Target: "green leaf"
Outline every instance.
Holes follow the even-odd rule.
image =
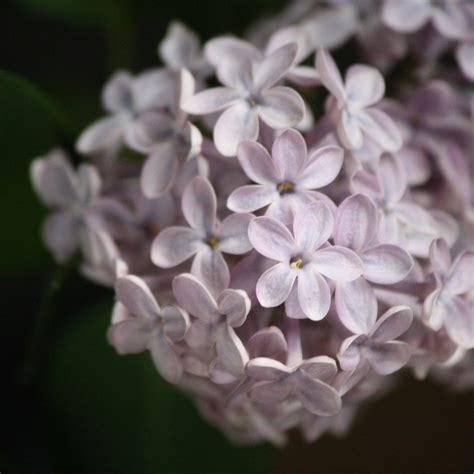
[[[251,447],[235,447],[221,433],[202,419],[188,398],[159,377],[148,354],[121,357],[106,342],[105,333],[110,320],[111,305],[101,305],[79,318],[63,333],[58,345],[53,348],[49,385],[49,401],[51,422],[53,466],[61,465],[92,472],[266,472],[272,450],[269,446]]]
[[[29,167],[31,160],[57,146],[71,146],[75,133],[62,113],[42,92],[25,80],[15,75],[0,71],[0,149],[2,164],[2,172],[0,176],[0,184],[2,191],[2,198],[0,202],[0,210],[4,224],[0,236],[0,255],[4,272],[19,271],[36,268],[50,260],[40,241],[40,224],[46,212],[40,204],[31,187],[29,175]]]

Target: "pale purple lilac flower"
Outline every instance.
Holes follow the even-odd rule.
[[[189,317],[186,312],[177,306],[167,305],[161,308],[146,283],[139,277],[132,275],[127,275],[118,279],[116,285],[116,295],[118,300],[129,313],[128,317],[115,323],[108,331],[108,338],[111,344],[122,354],[143,352],[148,349],[151,353],[153,361],[158,371],[164,378],[172,383],[177,383],[182,375],[182,363],[177,349],[176,344],[184,338],[190,324]]]
[[[335,100],[336,116],[338,136],[344,146],[350,149],[357,149],[362,147],[365,138],[372,140],[384,150],[394,152],[402,146],[402,140],[399,131],[389,116],[379,109],[374,107],[383,97],[385,90],[385,84],[382,75],[374,68],[364,65],[355,65],[350,67],[343,82],[341,75],[331,55],[326,50],[319,50],[316,57],[316,68],[323,84],[331,93]]]
[[[267,206],[266,215],[290,223],[294,215],[299,209],[315,200],[323,200],[334,209],[334,204],[325,194],[315,191],[331,183],[337,176],[342,166],[343,158],[343,150],[336,146],[328,146],[315,150],[308,157],[305,140],[297,131],[289,129],[278,136],[274,142],[271,156],[261,144],[250,141],[242,141],[238,148],[237,156],[242,168],[249,178],[258,184],[248,185],[238,188],[232,192],[227,201],[227,207],[236,212],[252,212]]]
[[[42,237],[45,244],[54,255],[57,262],[64,262],[71,257],[81,244],[85,229],[84,219],[85,211],[98,196],[101,189],[101,179],[95,167],[88,164],[81,164],[76,172],[71,165],[68,158],[62,150],[54,150],[43,157],[35,159],[32,163],[30,168],[31,180],[37,195],[47,207],[54,209],[44,222],[42,229]]]
[[[182,205],[182,211],[185,218],[190,227],[171,226],[165,229],[158,235],[153,244],[151,252],[152,261],[158,266],[164,268],[173,267],[193,257],[192,273],[202,279],[209,287],[213,294],[218,294],[227,287],[230,279],[228,266],[221,252],[237,255],[243,254],[251,250],[251,245],[247,236],[247,228],[252,218],[251,214],[231,214],[221,222],[216,219],[216,196],[210,182],[200,177],[196,177],[189,184],[183,196]]]
[[[325,317],[329,310],[331,299],[331,291],[325,277],[338,282],[345,282],[354,280],[362,274],[362,262],[356,254],[347,248],[329,245],[328,240],[333,232],[334,222],[332,214],[328,206],[322,202],[314,202],[296,213],[293,222],[293,233],[278,220],[268,217],[257,217],[249,225],[249,240],[258,252],[268,258],[278,262],[261,276],[257,282],[256,291],[259,303],[265,307],[276,307],[284,302],[287,315],[293,318],[307,318],[317,321]]]
[[[259,131],[259,118],[272,128],[280,129],[297,125],[304,117],[304,104],[300,96],[291,88],[275,85],[292,65],[297,53],[297,47],[294,43],[285,46],[270,54],[256,64],[252,63],[247,57],[235,56],[221,64],[217,71],[218,78],[225,87],[219,87],[210,89],[197,93],[182,104],[183,109],[190,114],[204,115],[214,112],[225,110],[220,116],[214,128],[214,140],[217,148],[224,156],[234,156],[240,141],[244,139],[257,139]]]
[[[224,289],[215,299],[206,287],[194,276],[190,274],[183,273],[173,279],[173,292],[179,304],[198,320],[193,321],[187,336],[187,341],[190,346],[197,349],[202,348],[215,348],[218,356],[225,369],[232,374],[240,375],[247,361],[247,354],[241,341],[233,329],[243,325],[250,310],[250,301],[246,293],[242,290]]]
[[[430,247],[430,260],[436,280],[436,288],[426,299],[424,303],[424,314],[430,326],[436,330],[444,326],[454,342],[466,349],[474,348],[474,310],[472,302],[463,296],[468,292],[474,290],[474,250],[464,251],[452,262],[448,244],[442,239],[433,241]]]

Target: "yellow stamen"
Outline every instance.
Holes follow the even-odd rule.
[[[290,263],[290,267],[294,269],[300,268],[303,263],[303,260],[300,258],[302,257],[297,257],[297,258],[292,260]]]
[[[211,247],[215,247],[218,243],[219,241],[217,237],[213,236],[212,236],[208,238],[208,243]]]
[[[153,235],[157,235],[160,231],[160,228],[158,224],[156,223],[151,223],[149,226],[149,228],[151,232]]]
[[[285,191],[291,188],[292,187],[291,183],[287,182],[288,181],[284,181],[280,183],[279,183],[277,187],[277,190],[280,192]]]

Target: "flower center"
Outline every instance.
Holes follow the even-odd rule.
[[[219,243],[219,239],[216,237],[212,235],[207,239],[207,243],[213,248]]]
[[[294,269],[297,269],[301,267],[303,263],[303,259],[300,256],[296,256],[290,260],[290,267]]]
[[[160,227],[158,223],[154,222],[153,222],[149,224],[149,232],[153,235],[157,235],[160,231]]]
[[[277,186],[277,189],[281,196],[282,195],[292,193],[294,190],[294,184],[288,181],[282,181],[284,182],[280,182]]]

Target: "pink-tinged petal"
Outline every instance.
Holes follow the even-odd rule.
[[[161,58],[166,65],[172,68],[179,69],[185,67],[190,67],[196,60],[199,54],[200,44],[197,35],[182,23],[178,21],[172,21],[167,30],[166,35],[159,45],[158,51]]]
[[[330,237],[333,231],[334,223],[333,216],[328,206],[323,201],[315,201],[299,210],[294,218],[293,227],[293,231],[298,252],[311,252],[321,247]]]
[[[276,129],[289,128],[297,125],[303,120],[305,113],[305,105],[303,100],[299,94],[294,90],[288,87],[282,86],[276,86],[261,93],[261,101],[257,104],[258,116],[270,127]]]
[[[257,48],[247,41],[231,36],[221,36],[208,41],[205,46],[205,55],[210,64],[216,67],[223,62],[235,57],[243,57],[256,62],[263,60],[263,55]]]
[[[405,146],[394,155],[401,161],[404,168],[408,183],[411,186],[417,186],[426,183],[430,177],[432,172],[431,165],[426,153],[414,147]]]
[[[385,83],[383,77],[379,71],[373,67],[362,65],[355,65],[350,67],[347,73],[345,82],[346,88],[347,101],[359,107],[364,107],[372,105],[378,102],[383,98],[385,91]]]
[[[437,289],[428,295],[423,304],[423,316],[429,326],[436,331],[440,330],[447,316],[448,309],[441,296],[441,290]]]
[[[262,404],[274,404],[282,402],[287,399],[291,391],[291,386],[289,381],[285,379],[273,382],[261,382],[254,385],[250,391],[249,394],[252,399]]]
[[[317,189],[325,186],[331,183],[338,175],[342,167],[344,153],[342,148],[335,146],[326,146],[318,149],[309,156],[306,166],[299,175],[297,180],[298,186],[307,189]]]
[[[118,279],[115,286],[116,297],[134,316],[147,318],[151,320],[158,318],[160,315],[160,308],[150,289],[142,279],[133,275],[128,275]]]
[[[363,145],[364,140],[361,127],[358,119],[359,118],[345,110],[343,110],[341,114],[338,122],[337,127],[338,136],[342,143],[346,148],[353,149],[360,149]]]
[[[194,320],[186,334],[185,340],[191,349],[199,350],[212,348],[215,343],[216,339],[216,333],[215,328],[213,323],[206,322],[202,320]]]
[[[199,92],[183,102],[181,106],[184,111],[190,114],[199,115],[205,115],[222,110],[236,103],[240,98],[239,92],[234,89],[226,87],[216,87]]]
[[[287,263],[280,263],[272,267],[262,274],[257,283],[256,289],[256,293],[259,303],[264,307],[275,307],[283,303],[288,297],[295,281],[297,274],[298,273],[290,268]]]
[[[156,146],[145,162],[142,169],[140,181],[144,195],[150,198],[155,198],[164,195],[172,186],[175,180],[179,165],[179,158],[175,144],[172,142],[166,142]]]
[[[220,328],[216,342],[216,350],[220,361],[226,370],[228,370],[232,375],[237,376],[242,375],[245,366],[248,361],[248,354],[242,342],[233,329],[225,324]]]
[[[342,402],[340,396],[334,388],[327,384],[316,379],[310,377],[304,373],[300,372],[298,374],[298,382],[295,386],[294,390],[296,396],[307,410],[315,415],[324,416],[334,416],[340,411]]]
[[[230,274],[228,266],[221,252],[217,250],[208,247],[197,253],[193,261],[191,269],[191,273],[199,278],[207,287],[213,296],[215,297],[221,293],[224,289],[228,287],[230,279]]]
[[[404,167],[399,159],[392,155],[385,154],[381,156],[377,170],[377,176],[384,191],[385,199],[386,203],[395,203],[401,200],[407,188],[407,179]]]
[[[95,154],[108,151],[114,148],[119,143],[122,138],[123,132],[125,128],[130,122],[130,118],[125,115],[116,115],[101,119],[95,122],[83,131],[76,142],[76,147],[79,152],[85,154]]]
[[[260,91],[268,88],[275,84],[290,68],[296,58],[298,47],[296,43],[291,43],[283,46],[266,56],[260,64],[255,68],[254,80],[255,88]]]
[[[125,111],[130,111],[133,105],[132,88],[133,77],[126,71],[118,71],[112,75],[106,84],[102,92],[102,97],[101,97],[104,107],[108,112],[117,113]]]
[[[251,90],[253,86],[253,69],[254,63],[249,58],[243,57],[228,57],[219,64],[216,68],[216,75],[219,81],[226,86],[227,86],[236,90],[243,95],[245,95],[245,91]]]
[[[243,214],[232,214],[225,218],[218,227],[217,236],[219,241],[216,247],[219,250],[225,253],[236,255],[244,254],[252,249],[252,245],[248,238],[248,228],[249,224],[254,217],[252,214],[241,213]]]
[[[233,105],[222,114],[217,121],[214,130],[214,138],[215,144],[219,152],[225,156],[235,156],[237,152],[237,148],[240,142],[245,139],[252,140],[257,140],[259,130],[257,109],[251,106],[246,102],[241,101]]]
[[[53,254],[57,262],[62,263],[68,260],[78,248],[81,240],[81,233],[83,226],[82,220],[71,213],[67,211],[57,211],[47,216],[43,223],[41,231],[42,239],[47,247]]]
[[[339,319],[345,327],[355,334],[368,334],[372,328],[377,318],[377,302],[375,294],[369,283],[364,278],[359,278],[351,282],[339,283],[336,288],[335,300],[337,312]]]
[[[367,354],[370,363],[375,372],[382,375],[388,375],[400,369],[407,364],[412,354],[412,349],[409,344],[399,341],[391,341],[370,348]]]
[[[338,355],[338,359],[342,370],[355,370],[359,365],[361,361],[361,354],[360,345],[365,340],[365,336],[358,335],[354,335],[344,340],[341,345]]]
[[[299,301],[298,292],[298,284],[294,284],[292,289],[285,303],[285,312],[288,317],[294,319],[308,319],[302,308]]]
[[[272,218],[266,217],[257,217],[250,222],[248,229],[248,233],[249,239],[254,248],[261,254],[268,258],[279,261],[288,262],[291,258],[295,249],[294,239],[289,230],[280,222]]]
[[[298,370],[303,372],[307,375],[313,379],[318,379],[322,381],[331,381],[338,371],[337,366],[335,360],[327,356],[318,356],[308,359],[304,360],[300,365]]]
[[[81,164],[78,169],[77,176],[77,193],[82,203],[88,204],[99,196],[102,185],[101,178],[97,169],[95,166],[87,164]]]
[[[378,225],[378,214],[376,206],[370,198],[363,194],[356,194],[345,199],[338,208],[336,213],[334,231],[334,242],[338,245],[349,248],[357,252],[362,250],[367,247],[374,238],[376,234]]]
[[[397,126],[389,116],[384,112],[378,109],[371,107],[357,113],[357,118],[358,122],[366,135],[384,150],[391,152],[395,152],[399,150],[403,143],[402,137],[400,131]]]
[[[377,178],[372,174],[364,170],[360,170],[355,173],[352,178],[351,185],[352,190],[357,193],[367,194],[371,198],[377,203],[381,202],[383,198],[383,191]]]
[[[190,319],[188,314],[182,309],[174,305],[168,305],[162,308],[161,315],[163,319],[164,329],[164,334],[170,339],[175,342],[182,340],[190,326]]]
[[[448,309],[445,319],[445,327],[451,339],[457,344],[464,349],[470,349],[474,348],[474,308],[472,302],[467,301],[459,297],[450,298],[448,305],[447,303]]]
[[[292,372],[283,362],[265,357],[258,357],[250,360],[246,369],[248,376],[257,381],[279,381],[283,379]]]
[[[445,286],[445,291],[453,295],[458,295],[474,289],[474,251],[465,251],[455,259],[449,276],[447,279]]]
[[[173,384],[178,383],[182,375],[183,370],[182,363],[180,359],[171,345],[159,331],[156,336],[152,339],[150,347],[151,356],[157,370],[164,379]]]
[[[324,318],[327,314],[329,310],[331,302],[331,293],[327,282],[319,273],[317,269],[312,265],[302,266],[298,274],[297,286],[298,290],[298,297],[299,303],[305,315],[310,319],[314,321],[318,321]]]
[[[362,261],[354,252],[344,247],[332,246],[318,251],[312,258],[312,262],[316,267],[318,271],[328,278],[340,282],[346,282],[354,280],[362,275]]]
[[[316,85],[321,84],[321,80],[320,76],[318,72],[315,68],[306,66],[296,66],[292,67],[285,77],[287,80],[304,87],[307,87]]]
[[[450,271],[452,263],[449,247],[447,243],[444,239],[436,239],[431,243],[429,255],[433,270],[436,276],[439,283],[443,282],[448,275]]]
[[[397,338],[406,332],[411,326],[413,319],[413,311],[407,306],[395,306],[386,311],[375,324],[370,335],[372,340],[378,343],[383,343]]]
[[[165,68],[159,68],[146,71],[136,76],[132,84],[134,103],[134,112],[142,112],[148,109],[156,107],[166,107],[173,106],[177,93],[177,89],[179,85],[179,74],[175,71]]]
[[[233,191],[228,198],[227,203],[227,207],[234,212],[252,212],[269,205],[278,197],[278,193],[276,186],[262,185],[245,185],[247,186],[242,186]]]
[[[153,242],[151,250],[151,259],[154,264],[163,268],[171,268],[185,261],[191,257],[205,246],[194,230],[186,227],[181,227],[173,226],[165,229],[157,236]]]
[[[418,232],[430,234],[432,237],[438,234],[439,229],[437,227],[436,222],[430,214],[425,209],[414,203],[404,201],[396,204],[393,208],[393,213],[396,217],[399,220],[411,227]]]
[[[337,100],[341,104],[344,102],[346,94],[342,78],[336,64],[328,51],[322,49],[318,51],[316,58],[316,68],[321,78],[323,84]]]
[[[272,148],[272,156],[276,169],[281,180],[286,180],[292,182],[294,182],[300,171],[303,167],[306,161],[307,149],[304,139],[298,131],[291,129],[285,131],[275,139]]]
[[[463,73],[469,80],[474,81],[474,42],[467,42],[462,44],[455,50],[456,58]]]
[[[232,328],[240,327],[245,321],[251,307],[251,303],[246,292],[242,290],[226,289],[219,296],[217,301],[218,305],[218,309],[220,313],[226,316],[227,322]]]
[[[431,14],[431,6],[429,0],[386,0],[383,6],[382,13],[382,18],[386,25],[397,31],[405,33],[413,32],[421,28],[428,20]]]
[[[74,205],[78,199],[75,175],[74,171],[65,153],[61,150],[54,150],[44,157],[35,159],[32,163],[30,169],[31,180],[36,193],[46,206],[51,207],[66,207]]]
[[[197,175],[185,189],[182,201],[182,210],[185,218],[191,227],[204,237],[206,237],[214,231],[215,226],[217,202],[215,193],[213,188],[208,180]]]
[[[281,330],[275,326],[271,326],[262,329],[252,335],[247,344],[248,352],[251,359],[255,359],[260,357],[273,359],[285,365],[287,358],[288,348],[286,340]]]
[[[446,38],[457,40],[462,39],[466,34],[469,27],[466,18],[466,14],[463,10],[460,4],[456,4],[456,2],[447,2],[440,8],[434,8],[432,18],[435,28]]]
[[[116,349],[119,354],[131,354],[143,352],[148,346],[150,339],[150,327],[143,319],[133,318],[115,324],[108,329],[107,334],[108,342]]]
[[[409,253],[400,247],[389,244],[382,244],[365,251],[361,256],[360,254],[363,263],[364,277],[370,281],[382,284],[392,284],[403,280],[409,273],[413,267],[413,260]]]
[[[185,272],[175,277],[172,282],[172,287],[174,295],[179,305],[190,314],[203,321],[209,323],[215,322],[221,317],[215,300],[207,288],[194,276]]]
[[[244,140],[239,145],[237,151],[237,157],[242,168],[247,176],[253,181],[260,184],[269,185],[274,185],[283,178],[277,173],[272,159],[269,153],[261,144],[254,141]]]

